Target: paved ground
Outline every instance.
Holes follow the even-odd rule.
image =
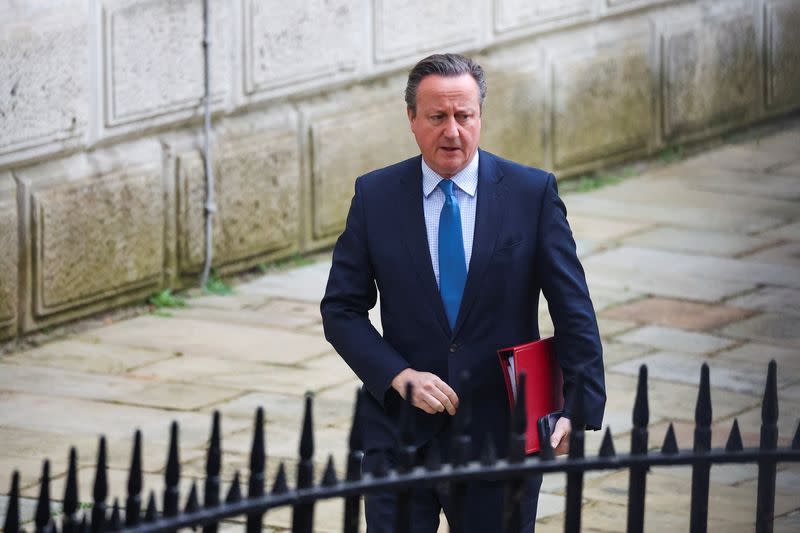
[[[691,447],[696,389],[702,360],[710,363],[714,417],[713,442],[723,446],[733,419],[738,418],[746,446],[757,444],[761,397],[768,360],[775,359],[779,367],[780,441],[790,443],[800,410],[800,123],[793,122],[775,131],[644,172],[637,177],[590,192],[563,195],[585,267],[604,342],[609,400],[605,423],[613,429],[617,450],[627,450],[636,372],[644,362],[650,372],[651,446],[659,448],[669,420],[674,421],[680,446]],[[297,452],[303,391],[316,392],[316,449],[320,467],[331,452],[342,469],[352,401],[358,382],[323,339],[318,308],[330,262],[324,259],[311,265],[275,273],[236,287],[235,295],[194,297],[171,317],[142,316],[101,327],[0,358],[0,492],[7,492],[12,468],[21,470],[25,516],[31,517],[42,458],[52,460],[52,494],[61,497],[69,444],[80,449],[80,499],[90,501],[97,435],[109,438],[111,495],[123,496],[133,428],[141,428],[145,436],[144,463],[147,489],[161,488],[169,420],[180,421],[182,472],[187,479],[202,477],[204,446],[213,409],[223,412],[225,479],[236,469],[246,470],[253,411],[258,404],[265,407],[270,472],[284,459],[291,467]],[[753,531],[757,471],[754,466],[714,467],[709,507],[710,531]],[[648,477],[647,531],[688,531],[690,471],[655,467]],[[588,476],[584,496],[584,531],[625,531],[627,471]],[[800,530],[800,467],[782,468],[777,479],[776,531]],[[539,532],[563,531],[564,478],[547,476],[540,502]],[[337,531],[341,522],[341,502],[318,506],[319,531]],[[276,531],[288,526],[288,511],[268,513],[264,522]],[[590,435],[587,451],[598,450],[600,433]],[[0,518],[5,514],[6,498],[0,495]],[[550,323],[543,307],[542,323]]]

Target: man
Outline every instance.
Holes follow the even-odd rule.
[[[321,305],[325,336],[364,383],[366,391],[363,413],[365,452],[363,471],[396,464],[398,420],[407,383],[413,384],[415,443],[421,464],[433,446],[446,457],[452,434],[452,420],[463,397],[471,400],[471,434],[476,455],[487,438],[493,439],[501,456],[507,452],[511,418],[496,349],[539,339],[537,314],[540,289],[546,297],[555,327],[558,356],[568,391],[580,371],[584,376],[584,409],[587,428],[600,429],[605,400],[601,347],[593,308],[553,175],[510,162],[478,149],[482,106],[486,91],[483,69],[470,59],[453,53],[426,57],[410,71],[406,93],[407,115],[422,155],[358,177],[345,229],[336,244],[326,293]],[[465,531],[499,532],[504,497],[502,483],[487,481],[469,485],[466,508],[472,510]],[[448,493],[437,487],[421,487],[414,492],[412,517],[413,531],[436,532],[441,507],[449,514]],[[393,530],[394,498],[389,493],[366,498],[366,515],[369,532]],[[529,480],[521,530],[532,532],[541,477]],[[557,453],[566,451],[572,406],[568,404],[552,435]],[[368,320],[368,310],[375,305],[378,291],[381,299],[382,337]],[[464,370],[472,377],[465,388],[458,380]]]

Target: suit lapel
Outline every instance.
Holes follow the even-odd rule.
[[[485,270],[488,265],[494,251],[496,239],[502,226],[504,212],[502,208],[504,188],[501,183],[502,175],[491,155],[480,150],[477,196],[476,218],[472,251],[466,283],[454,331],[455,338],[468,315],[480,289],[480,284]]]
[[[401,180],[402,191],[398,198],[400,205],[398,222],[402,227],[403,240],[411,256],[411,262],[418,276],[423,292],[428,298],[433,311],[445,334],[449,337],[451,333],[436,281],[431,261],[424,214],[422,195],[422,173],[420,157],[413,158],[411,167]]]

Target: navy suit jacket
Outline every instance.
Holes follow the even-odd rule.
[[[453,387],[462,402],[468,397],[471,405],[471,431],[477,451],[488,434],[494,439],[498,452],[505,455],[510,431],[510,414],[505,386],[496,353],[498,349],[539,339],[537,313],[540,290],[546,297],[555,328],[557,355],[565,377],[565,391],[570,389],[578,372],[584,372],[584,417],[589,428],[600,429],[605,402],[602,350],[593,307],[553,174],[525,166],[480,151],[474,243],[460,310],[453,330],[449,327],[431,263],[423,211],[421,155],[359,177],[344,231],[336,243],[327,288],[321,306],[325,336],[361,380],[367,390],[362,417],[366,450],[395,447],[402,399],[391,387],[391,380],[406,367],[434,373]],[[416,445],[424,444],[446,425],[447,413],[432,415],[416,410]],[[379,293],[383,336],[368,321],[368,312],[375,304]],[[470,372],[468,391],[458,381],[464,370]],[[568,401],[566,412],[575,409]]]

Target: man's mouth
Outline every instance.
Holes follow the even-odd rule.
[[[441,149],[447,152],[456,152],[460,150],[460,148],[454,147],[441,147]]]

